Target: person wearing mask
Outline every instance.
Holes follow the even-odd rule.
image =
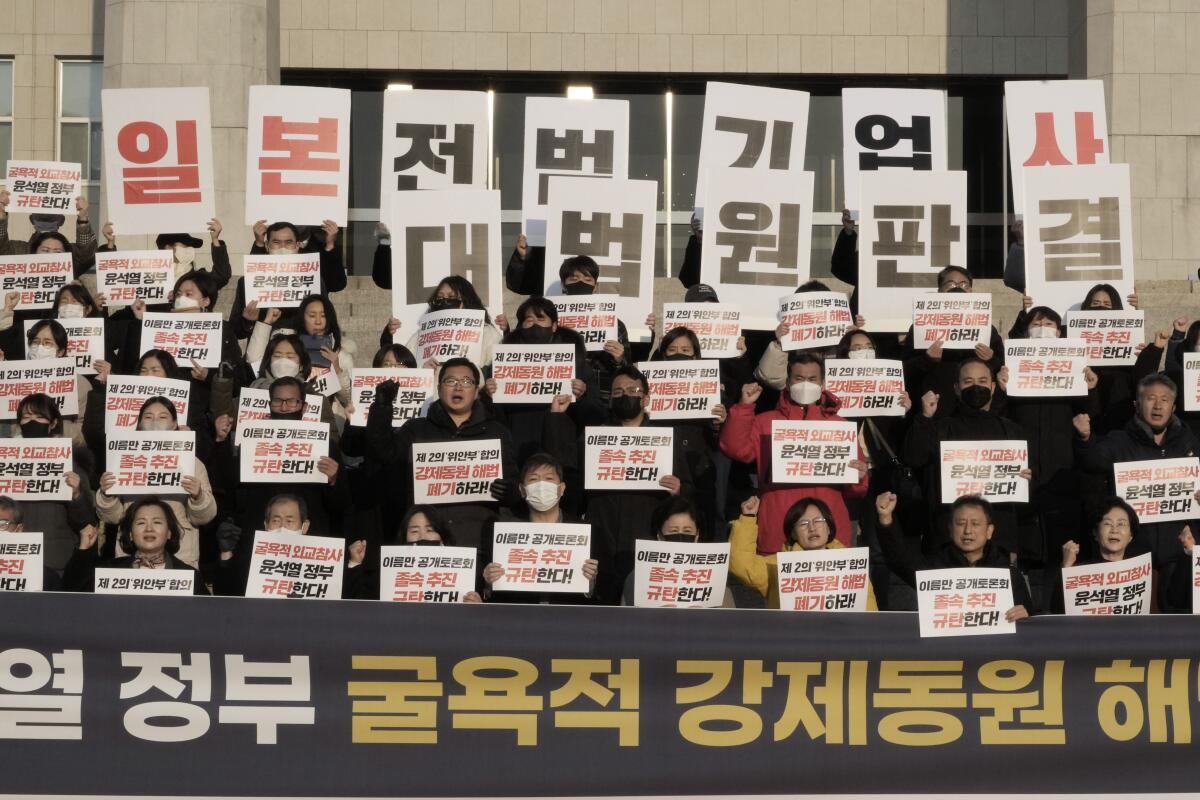
[[[922,396],[920,412],[914,416],[903,445],[902,461],[921,476],[927,515],[922,551],[928,555],[936,552],[944,542],[951,499],[941,497],[940,464],[940,446],[945,441],[1027,440],[1025,430],[1001,414],[1002,400],[990,364],[976,357],[970,357],[957,363],[957,376],[953,389],[957,399],[950,414],[939,417],[940,397],[931,389]],[[994,519],[997,544],[1015,557],[1021,543],[1015,507],[1010,504],[1002,508],[989,507],[989,521]],[[1026,550],[1042,557],[1039,541],[1026,543]],[[1021,478],[1028,480],[1032,477],[1031,470],[1021,470]]]
[[[552,402],[550,414],[546,417],[543,441],[546,451],[556,457],[566,470],[568,491],[563,504],[570,510],[585,509],[584,517],[592,526],[593,554],[598,563],[598,575],[594,595],[598,603],[612,605],[619,603],[625,580],[633,568],[635,535],[629,520],[648,519],[663,498],[659,491],[636,490],[579,492],[584,485],[585,446],[580,430],[566,412],[571,401],[568,395],[560,395]],[[648,381],[641,372],[631,367],[624,367],[614,374],[609,404],[609,425],[625,427],[656,427],[647,412],[650,400]],[[676,438],[673,447],[673,474],[660,477],[659,484],[669,496],[694,497],[695,489],[682,443]]]
[[[97,523],[94,505],[94,495],[89,478],[95,459],[86,447],[75,445],[73,449],[73,469],[65,474],[64,481],[71,490],[71,500],[19,501],[19,507],[26,529],[43,532],[44,538],[44,565],[60,573],[66,565],[76,544],[79,532],[85,527]],[[63,437],[63,420],[54,399],[44,394],[31,394],[21,400],[16,411],[20,439],[42,439]]]
[[[698,544],[700,540],[701,522],[699,513],[691,501],[686,497],[675,495],[662,500],[652,511],[648,530],[638,535],[638,539],[685,544]],[[636,566],[625,578],[621,594],[621,606],[636,606]],[[734,607],[732,594],[726,586],[722,607]]]
[[[1032,616],[1035,609],[1027,583],[1013,563],[1013,556],[995,543],[994,505],[979,496],[963,496],[955,500],[946,519],[947,535],[940,538],[943,544],[927,555],[914,556],[906,544],[904,533],[896,516],[897,496],[886,491],[875,498],[875,505],[881,549],[890,569],[902,581],[915,589],[917,573],[921,571],[970,567],[1008,569],[1014,602],[1014,607],[1006,611],[1005,620],[1012,622]]]
[[[741,505],[741,516],[733,523],[730,533],[730,574],[763,596],[769,608],[780,609],[779,586],[777,568],[777,554],[762,555],[757,552],[759,498],[751,497]],[[845,548],[837,537],[836,522],[830,509],[825,503],[813,498],[797,500],[788,510],[783,521],[785,543],[781,552],[810,551]],[[868,583],[867,610],[874,611],[878,609],[872,585]]]
[[[399,528],[403,536],[401,543],[410,546],[457,547],[453,532],[436,506],[418,504],[411,507],[405,515]],[[463,603],[482,603],[483,599],[478,591],[471,591],[464,594]],[[376,585],[376,598],[380,588]]]
[[[1101,415],[1093,420],[1095,431],[1101,435],[1123,428],[1133,416],[1135,383],[1142,375],[1157,371],[1158,357],[1153,358],[1153,363],[1143,370],[1143,356],[1150,357],[1145,351],[1146,345],[1140,342],[1134,350],[1138,355],[1138,362],[1135,366],[1113,365],[1100,365],[1092,367],[1099,379],[1097,392]],[[1080,306],[1080,311],[1103,312],[1126,310],[1120,294],[1116,288],[1108,284],[1097,284],[1087,292]],[[1137,294],[1130,294],[1125,299],[1133,309],[1137,309],[1138,299]],[[1024,302],[1029,309],[1033,304],[1032,298],[1026,298]],[[1019,314],[1014,327],[1023,323]]]
[[[107,301],[103,293],[94,297],[81,283],[71,283],[59,288],[49,315],[49,317],[61,321],[83,319],[100,319],[104,321],[104,343],[103,350],[105,359],[111,360],[117,348],[124,338],[124,326],[108,318],[104,307]]]
[[[17,502],[8,496],[0,495],[0,542],[3,542],[3,534],[13,534],[25,532],[21,510]],[[42,591],[61,591],[61,578],[58,572],[51,569],[43,563]]]
[[[11,197],[8,189],[0,189],[0,255],[23,255],[31,253],[68,252],[72,254],[74,278],[78,279],[95,265],[96,235],[90,224],[90,204],[85,194],[75,197],[76,223],[76,240],[73,245],[58,231],[65,221],[65,216],[58,214],[30,214],[30,223],[34,229],[34,234],[28,242],[10,239],[8,233],[8,207]]]
[[[911,325],[905,337],[901,357],[903,361],[907,389],[911,397],[921,397],[930,391],[940,398],[936,414],[940,417],[952,414],[958,396],[953,390],[960,363],[970,359],[979,359],[989,366],[993,375],[997,373],[1004,361],[1004,343],[996,329],[992,326],[989,344],[977,343],[973,350],[946,349],[942,342],[934,342],[927,350],[916,350],[913,345],[915,338]],[[939,272],[937,279],[938,293],[970,293],[973,289],[973,278],[964,267],[948,266]]]
[[[180,530],[180,541],[175,557],[189,565],[198,568],[200,555],[200,528],[213,520],[217,512],[217,504],[212,491],[207,470],[200,459],[196,459],[194,473],[182,477],[180,494],[160,496],[171,507]],[[116,476],[109,470],[100,475],[95,504],[100,519],[108,525],[117,525],[129,507],[141,497],[137,495],[112,495],[108,493],[116,486]],[[138,416],[137,430],[141,432],[171,432],[181,430],[178,424],[177,411],[173,403],[165,397],[149,398],[143,405]],[[118,551],[118,555],[126,555],[124,551]]]
[[[546,453],[535,453],[526,459],[521,471],[519,491],[527,510],[521,517],[531,523],[540,524],[578,523],[579,519],[565,513],[560,505],[566,489],[563,466],[557,459]],[[504,567],[493,560],[494,523],[488,525],[480,552],[480,561],[485,564],[482,575],[486,588],[487,598],[490,602],[556,604],[577,604],[590,599],[591,591],[586,595],[575,595],[559,592],[549,593],[527,592],[495,592],[490,588],[504,576]],[[584,562],[582,573],[589,581],[593,590],[598,570],[598,561],[592,557]]]
[[[426,313],[456,309],[483,311],[485,322],[482,332],[480,368],[490,368],[494,346],[500,342],[503,330],[507,330],[507,322],[502,315],[497,317],[495,324],[474,287],[466,278],[458,275],[451,275],[441,280],[428,300]],[[391,318],[380,336],[380,346],[384,347],[393,343],[395,335],[400,331],[402,324],[398,318]],[[418,331],[413,329],[405,346],[410,352],[417,353]],[[435,366],[432,362],[423,366]]]
[[[776,420],[805,421],[844,421],[837,411],[841,403],[824,389],[825,372],[823,360],[810,353],[799,353],[793,356],[789,367],[786,391],[780,394],[775,410],[755,415],[755,405],[763,389],[758,383],[749,383],[742,387],[740,401],[731,408],[720,434],[720,447],[731,459],[756,466],[760,499],[758,552],[764,555],[776,553],[786,545],[782,522],[787,510],[799,499],[812,498],[820,500],[830,509],[836,522],[836,529],[844,544],[851,544],[851,528],[846,502],[860,499],[867,494],[868,470],[860,447],[849,467],[859,473],[856,483],[832,485],[776,483],[771,474],[771,423]]]
[[[214,217],[206,224],[211,244],[211,267],[208,271],[196,265],[197,252],[203,247],[204,241],[188,233],[164,233],[156,235],[155,248],[159,250],[168,250],[172,252],[174,273],[176,279],[193,270],[209,272],[214,285],[218,291],[224,288],[232,278],[232,269],[227,247],[220,237],[223,229],[220,221]],[[113,225],[109,221],[101,228],[106,244],[99,246],[98,251],[110,252],[118,250]],[[151,306],[149,310],[154,311],[169,310],[169,306],[165,307]]]
[[[1200,452],[1200,443],[1190,429],[1175,416],[1177,388],[1174,382],[1165,375],[1156,373],[1145,377],[1136,385],[1136,413],[1124,429],[1100,437],[1092,432],[1090,419],[1085,413],[1074,417],[1076,457],[1083,469],[1104,477],[1108,491],[1112,494],[1113,464],[1124,462],[1196,457]],[[1176,521],[1144,524],[1141,528],[1141,535],[1153,556],[1155,568],[1167,569],[1176,556],[1179,536],[1186,525],[1193,531],[1200,530],[1200,525]]]
[[[393,405],[399,389],[395,381],[384,381],[376,386],[374,401],[368,413],[366,437],[366,462],[384,471],[388,495],[382,510],[384,520],[397,520],[413,502],[414,492],[412,461],[413,444],[436,442],[455,442],[497,439],[501,444],[502,477],[492,482],[491,493],[495,501],[446,504],[442,512],[460,545],[479,548],[486,522],[495,519],[502,506],[514,506],[518,499],[515,481],[514,447],[509,430],[492,416],[480,398],[481,374],[478,367],[465,358],[453,358],[442,364],[438,372],[438,401],[429,406],[427,416],[407,421],[400,429],[392,427]],[[384,530],[384,539],[391,538],[391,531]]]
[[[164,500],[154,497],[146,497],[132,503],[121,518],[118,536],[118,544],[122,552],[129,554],[101,562],[96,545],[98,532],[94,526],[87,526],[81,531],[78,548],[74,551],[64,571],[63,585],[64,591],[95,592],[95,570],[99,567],[122,569],[168,570],[189,572],[194,576],[193,595],[206,597],[210,594],[199,572],[176,556],[181,541],[181,529],[171,507]]]
[[[772,389],[781,390],[787,385],[787,370],[790,354],[794,353],[805,352],[824,358],[833,357],[835,348],[824,347],[810,348],[788,351],[783,350],[783,341],[788,335],[791,328],[787,322],[781,321],[774,332],[774,336],[764,350],[754,371],[754,378]],[[830,288],[820,281],[812,280],[800,285],[796,290],[797,294],[821,292],[831,292]],[[865,318],[856,315],[851,331],[865,326]]]
[[[66,358],[69,354],[69,338],[61,323],[53,319],[43,319],[33,324],[26,333],[24,352],[27,361],[42,361]],[[82,425],[80,413],[62,417],[64,434],[77,444],[85,444],[81,429]],[[78,409],[86,409],[92,383],[76,372],[75,380]]]
[[[1118,562],[1141,555],[1147,551],[1147,543],[1141,539],[1139,521],[1135,510],[1119,497],[1109,497],[1100,505],[1100,513],[1093,523],[1092,530],[1091,552],[1085,552],[1074,538],[1065,542],[1061,547],[1061,568],[1055,575],[1056,579],[1048,588],[1046,605],[1055,613],[1065,614],[1065,602],[1061,569],[1073,567]],[[1156,569],[1152,574],[1151,613],[1159,613],[1159,573]]]

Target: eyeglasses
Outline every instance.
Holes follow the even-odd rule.
[[[802,532],[806,532],[809,530],[820,530],[828,527],[828,522],[822,518],[811,520],[800,520],[795,523],[795,527]]]
[[[293,398],[274,398],[270,400],[270,407],[287,408],[297,408],[301,406],[303,402],[299,399]]]
[[[1114,522],[1105,520],[1101,522],[1099,526],[1101,530],[1129,530],[1130,526],[1128,521],[1122,520]]]
[[[948,281],[940,285],[941,290],[958,289],[965,289],[970,288],[971,284],[970,281],[964,280],[959,281]]]
[[[640,386],[627,389],[619,389],[615,388],[611,390],[611,397],[618,398],[624,396],[642,396],[645,394],[645,390]]]
[[[446,378],[441,381],[441,385],[453,388],[472,388],[477,386],[477,381],[471,378],[467,378]]]

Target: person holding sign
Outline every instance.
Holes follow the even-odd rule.
[[[1074,417],[1076,455],[1082,468],[1105,478],[1107,487],[1113,487],[1113,464],[1123,462],[1195,457],[1200,454],[1200,443],[1190,429],[1175,416],[1177,391],[1175,383],[1165,375],[1156,373],[1142,378],[1137,385],[1135,415],[1124,428],[1101,437],[1093,435],[1090,418],[1085,413]],[[1166,569],[1176,556],[1178,537],[1186,522],[1169,522],[1148,523],[1142,527],[1142,533],[1153,555],[1155,568]]]
[[[174,276],[175,280],[192,271],[209,272],[218,291],[228,284],[232,276],[232,269],[226,245],[220,238],[223,227],[218,219],[214,218],[209,221],[207,228],[211,242],[211,269],[205,270],[195,265],[196,251],[204,245],[202,240],[188,233],[162,233],[157,235],[154,249],[171,251]],[[117,252],[117,248],[113,223],[107,222],[102,229],[106,242],[96,249],[101,252]],[[149,307],[150,311],[169,311],[169,306],[156,304]]]
[[[778,483],[772,479],[770,454],[771,423],[776,420],[813,421],[845,421],[838,413],[839,401],[824,389],[825,369],[823,360],[810,353],[800,351],[790,358],[786,391],[781,393],[775,410],[755,415],[755,405],[763,390],[756,382],[742,386],[740,401],[731,408],[719,438],[721,450],[736,461],[757,465],[761,522],[758,535],[758,552],[766,556],[783,549],[786,541],[783,520],[787,510],[798,500],[808,498],[819,499],[829,507],[844,544],[848,544],[851,530],[846,502],[864,498],[867,492],[868,470],[860,446],[856,457],[849,466],[859,472],[859,479],[856,483],[833,485]]]
[[[1118,497],[1110,497],[1101,506],[1101,512],[1092,529],[1093,554],[1087,555],[1081,560],[1081,545],[1074,539],[1065,542],[1061,548],[1061,569],[1096,564],[1119,562],[1147,552],[1146,542],[1141,539],[1138,516],[1132,507]],[[1059,614],[1065,613],[1062,571],[1055,571],[1056,580],[1047,587],[1047,596],[1052,612]],[[1159,613],[1159,570],[1152,570],[1151,613]]]
[[[481,369],[490,366],[492,359],[494,346],[499,343],[502,336],[501,329],[507,328],[507,322],[501,316],[494,324],[484,304],[471,282],[460,275],[451,275],[441,280],[428,300],[427,313],[457,309],[483,311],[485,323],[482,329],[482,355],[478,365]],[[380,335],[380,347],[392,344],[395,334],[400,331],[401,321],[393,317]],[[413,331],[405,346],[410,352],[418,353],[418,331]]]
[[[914,558],[904,540],[904,534],[895,515],[897,502],[896,494],[885,492],[876,497],[875,504],[880,544],[886,563],[898,578],[915,589],[917,571],[968,567],[1001,568],[1010,570],[1014,607],[1006,612],[1005,619],[1010,622],[1029,617],[1035,608],[1024,577],[1013,564],[1010,554],[994,542],[995,525],[992,503],[975,496],[965,496],[956,499],[952,505],[948,521],[948,535],[934,552]]]
[[[24,350],[27,361],[46,361],[68,357],[69,340],[66,331],[58,321],[53,319],[43,319],[33,324],[28,330]],[[81,422],[79,414],[71,414],[63,419],[64,434],[80,445],[84,442],[81,433]],[[78,408],[85,409],[91,386],[90,381],[84,380],[76,372],[75,386]]]
[[[207,470],[201,460],[195,459],[195,474],[182,477],[183,496],[169,496],[161,498],[170,506],[180,531],[180,539],[174,556],[192,567],[198,567],[200,554],[199,529],[213,520],[217,513],[217,503],[212,492]],[[108,493],[116,485],[117,479],[113,471],[105,471],[99,477],[99,488],[96,494],[96,509],[101,520],[110,526],[118,524],[129,507],[140,499],[138,495],[113,496]],[[180,430],[175,405],[166,397],[156,397],[145,401],[138,415],[137,431],[164,432]]]
[[[93,455],[86,447],[74,446],[72,450],[73,469],[65,474],[64,480],[71,489],[71,500],[19,501],[19,509],[27,527],[44,534],[45,566],[60,572],[68,561],[77,542],[77,533],[86,526],[98,524],[94,506],[94,495],[89,478],[95,462]],[[21,439],[49,439],[63,436],[63,420],[54,399],[44,394],[33,394],[22,399],[17,410],[18,432]]]
[[[172,300],[172,314],[196,314],[213,312],[218,298],[218,291],[209,272],[195,270],[185,274],[177,280],[170,296]],[[124,374],[131,374],[136,360],[144,351],[142,345],[142,332],[147,306],[144,301],[139,300],[129,307],[137,323],[128,326],[124,341],[119,350],[121,363],[119,371]],[[226,322],[221,325],[221,346],[219,355],[220,361],[235,364],[241,360],[242,353],[232,326]],[[208,369],[192,359],[192,376],[204,382],[208,377]]]
[[[741,504],[741,514],[730,529],[730,573],[744,584],[753,588],[765,598],[768,608],[780,608],[779,585],[777,574],[777,554],[762,555],[758,553],[758,514],[760,502],[758,497],[752,497]],[[793,504],[788,510],[783,521],[785,543],[780,552],[846,549],[837,537],[836,520],[826,504],[814,498],[804,498]],[[873,611],[878,610],[873,588],[868,581],[867,609]]]
[[[450,547],[456,546],[453,533],[436,507],[425,505],[414,505],[407,512],[399,528],[402,535],[401,544],[413,546]],[[463,603],[482,603],[483,599],[478,591],[470,591],[463,596]],[[378,599],[379,587],[376,585],[374,599]]]
[[[502,476],[493,481],[490,490],[494,500],[446,504],[443,513],[461,546],[480,547],[485,523],[495,519],[500,507],[515,505],[518,499],[514,478],[516,471],[512,438],[507,428],[493,417],[480,399],[481,372],[468,359],[454,358],[443,363],[438,373],[438,401],[430,406],[427,417],[411,420],[399,428],[392,427],[393,405],[399,389],[395,381],[384,381],[376,386],[375,398],[368,414],[366,461],[385,472],[389,496],[384,505],[383,520],[398,519],[414,500],[413,445],[421,443],[456,443],[483,440],[499,440],[501,444]],[[384,530],[384,540],[391,538],[391,531]]]
[[[7,533],[24,533],[25,530],[21,510],[17,502],[8,496],[0,495],[0,542],[3,542],[3,535]],[[59,573],[46,566],[43,557],[42,576],[42,591],[59,591],[61,587],[61,580]]]
[[[754,378],[774,389],[783,389],[787,383],[787,367],[789,363],[789,354],[796,352],[809,352],[826,358],[833,355],[834,348],[825,346],[785,350],[783,346],[793,329],[785,320],[777,326],[774,332],[774,337],[767,345],[754,372]],[[820,281],[812,280],[799,285],[795,294],[822,293],[831,293],[830,288]],[[866,321],[862,316],[855,316],[852,330],[863,327]]]
[[[562,524],[578,523],[579,519],[564,512],[560,505],[566,489],[563,465],[555,458],[547,453],[535,453],[526,459],[521,471],[519,491],[529,512],[521,518],[535,524]],[[485,565],[481,575],[488,588],[487,600],[491,602],[555,604],[577,604],[590,599],[590,595],[578,595],[560,592],[494,592],[489,588],[504,576],[504,566],[494,560],[494,526],[490,522],[486,529],[480,556]],[[594,588],[599,565],[595,558],[588,558],[583,564],[581,571]]]
[[[1004,341],[992,325],[989,344],[977,343],[973,350],[957,350],[944,348],[941,342],[936,342],[926,350],[917,350],[914,346],[914,328],[910,327],[904,339],[902,354],[907,385],[910,397],[922,397],[929,391],[938,397],[937,416],[942,417],[953,413],[958,398],[954,390],[958,368],[965,360],[973,358],[985,362],[994,375],[1004,363]],[[973,289],[973,278],[965,268],[949,265],[937,274],[938,293],[970,293]]]
[[[72,555],[63,575],[63,587],[65,591],[90,592],[95,591],[95,574],[97,567],[155,570],[178,570],[193,573],[193,593],[198,596],[208,596],[209,592],[199,573],[192,567],[176,557],[181,539],[181,532],[173,511],[166,502],[158,498],[144,498],[132,504],[121,518],[118,536],[118,541],[123,551],[129,554],[101,563],[95,547],[99,531],[90,524],[81,530],[78,547]]]
[[[935,552],[942,546],[947,528],[947,505],[955,499],[941,497],[940,456],[941,442],[948,441],[1026,440],[1024,429],[997,411],[998,390],[990,363],[972,356],[957,363],[957,376],[953,389],[957,399],[950,407],[953,411],[941,417],[937,416],[943,405],[938,394],[931,390],[922,395],[920,415],[914,415],[901,455],[904,463],[921,474],[928,521],[922,548],[926,555]],[[989,508],[989,519],[994,518],[998,545],[1016,555],[1019,543],[1016,510],[1009,507],[1004,509]],[[1042,556],[1041,544],[1029,542],[1027,548],[1029,556],[1039,560]],[[1027,481],[1033,476],[1030,470],[1023,470],[1021,477]]]
[[[654,539],[658,541],[684,545],[695,545],[700,543],[700,516],[691,501],[681,496],[671,496],[659,503],[650,517],[649,535],[638,535],[638,539]],[[636,572],[631,570],[625,581],[621,597],[621,606],[636,606]],[[720,605],[733,606],[732,599],[726,588],[726,601]]]
[[[1136,367],[1117,365],[1092,365],[1100,381],[1097,390],[1101,416],[1093,420],[1096,433],[1103,435],[1115,430],[1121,430],[1133,416],[1135,374],[1147,374],[1156,370],[1159,362],[1155,359],[1152,366],[1143,372]],[[1088,291],[1082,302],[1080,310],[1086,312],[1125,311],[1119,290],[1109,284],[1097,284]],[[1127,299],[1136,308],[1137,295],[1130,295]],[[1135,346],[1135,352],[1145,344]]]
[[[72,256],[74,276],[78,278],[88,271],[95,262],[96,235],[90,224],[89,213],[89,202],[85,194],[75,198],[76,220],[76,241],[74,245],[57,231],[66,219],[60,214],[31,214],[30,219],[36,234],[27,242],[10,239],[8,235],[8,208],[11,193],[6,189],[0,189],[0,255],[23,255],[29,253],[70,252]]]

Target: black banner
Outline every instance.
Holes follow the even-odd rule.
[[[1195,735],[1200,621],[1192,617],[1037,618],[1020,622],[1016,635],[920,640],[915,615],[899,613],[828,614],[769,611],[279,601],[214,598],[7,594],[0,597],[0,740],[0,794],[351,796],[683,795],[870,793],[1186,792],[1197,788]]]

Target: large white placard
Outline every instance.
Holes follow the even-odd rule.
[[[977,344],[989,345],[991,338],[991,294],[941,293],[917,297],[912,300],[913,316],[912,347],[919,350],[929,349],[935,342],[940,342],[945,350],[973,350]]]
[[[860,210],[859,178],[867,173],[878,171],[939,171],[948,169],[948,147],[945,90],[928,89],[873,88],[847,89],[842,90],[843,181],[844,208]]]
[[[558,326],[572,329],[583,338],[587,352],[602,351],[607,341],[618,341],[619,335],[618,323],[624,300],[614,295],[589,296],[585,297],[559,295],[548,298],[554,302],[558,315]]]
[[[582,571],[585,562],[590,558],[591,544],[591,526],[587,524],[511,522],[499,522],[494,525],[493,562],[503,567],[503,574],[492,586],[494,591],[573,593],[584,594],[590,590],[589,581]]]
[[[69,501],[74,493],[65,478],[66,473],[73,470],[73,445],[69,438],[47,438],[37,439],[15,438],[0,438],[0,494],[19,501]]]
[[[194,570],[176,569],[150,570],[142,569],[96,567],[94,578],[94,594],[168,595],[189,596],[195,594],[195,582],[197,574]]]
[[[108,308],[117,308],[132,305],[138,300],[144,300],[148,305],[168,302],[168,296],[174,285],[174,259],[171,250],[148,250],[144,251],[109,251],[96,253],[97,292],[106,296]]]
[[[963,568],[925,570],[916,572],[920,634],[921,638],[1016,633],[1015,622],[1006,622],[1005,615],[1014,605],[1010,571],[1002,568]]]
[[[684,327],[692,331],[698,339],[702,357],[715,359],[738,358],[741,354],[737,346],[741,334],[741,307],[735,304],[702,302],[698,303],[663,303],[663,336],[677,327]]]
[[[183,477],[195,477],[196,435],[194,431],[167,431],[163,432],[131,432],[123,435],[105,437],[107,471],[113,473],[117,483],[104,492],[111,496],[134,495],[183,495],[188,494],[182,483]]]
[[[714,607],[722,605],[728,574],[730,548],[729,543],[708,544],[646,540],[639,539],[635,542],[634,605],[638,607]]]
[[[649,490],[664,491],[659,481],[672,473],[673,461],[674,429],[667,427],[652,427],[593,426],[585,428],[585,489],[590,490],[611,490],[616,491]]]
[[[575,377],[576,353],[574,344],[515,345],[497,345],[494,350],[492,376],[496,383],[496,390],[492,397],[492,402],[504,404],[517,403],[527,404],[540,403],[549,404],[557,395],[568,395],[573,397],[572,382]]]
[[[303,253],[283,255],[247,254],[243,261],[243,271],[246,303],[256,302],[259,308],[285,308],[298,307],[304,298],[321,292],[319,253]]]
[[[17,293],[19,297],[16,308],[20,310],[50,309],[59,290],[74,279],[72,254],[68,252],[50,253],[0,256],[0,302],[7,302],[8,294]]]
[[[390,380],[398,383],[398,391],[392,407],[392,427],[399,427],[409,420],[425,415],[430,404],[437,398],[435,373],[432,369],[382,368],[356,369],[351,370],[351,400],[352,410],[348,416],[349,422],[352,426],[366,427],[370,405],[374,402],[375,388],[379,383]]]
[[[0,536],[0,592],[13,591],[42,591],[44,587],[44,535],[40,532],[17,532],[9,531]]]
[[[478,310],[450,309],[426,313],[418,318],[416,348],[414,352],[418,365],[423,365],[432,359],[440,363],[456,357],[465,357],[478,366],[482,358],[483,331],[486,324],[485,312]]]
[[[778,317],[781,324],[787,324],[789,332],[780,340],[781,348],[785,351],[836,346],[853,323],[847,296],[840,292],[805,292],[782,296],[779,301]]]
[[[1115,310],[1111,311],[1068,311],[1064,318],[1068,338],[1082,340],[1088,348],[1088,366],[1133,366],[1136,362],[1138,353],[1137,346],[1145,342],[1145,321],[1144,310]]]
[[[656,421],[686,419],[715,420],[713,409],[721,403],[720,363],[715,360],[641,362],[637,366],[649,382],[649,394],[650,402],[646,412]]]

